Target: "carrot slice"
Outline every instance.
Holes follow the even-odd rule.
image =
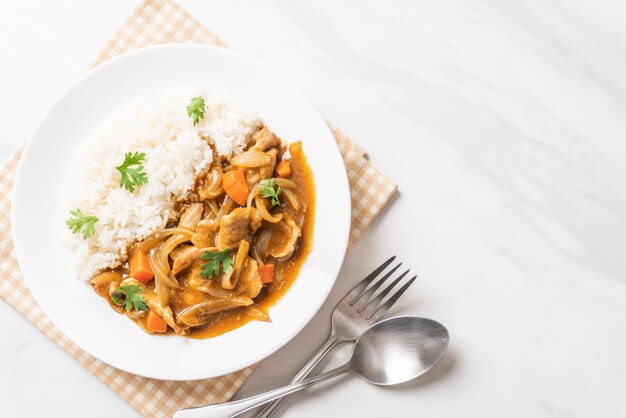
[[[148,257],[144,252],[138,250],[133,253],[130,259],[130,276],[135,279],[141,283],[146,284],[155,277],[149,262]]]
[[[237,170],[233,170],[224,174],[222,182],[222,185],[225,191],[231,199],[240,205],[245,205],[249,193],[249,189],[243,171]]]
[[[148,313],[146,321],[146,327],[150,332],[159,333],[163,333],[167,331],[167,324],[164,319],[157,314],[150,310]]]
[[[273,282],[274,278],[275,264],[271,263],[268,263],[258,267],[258,270],[261,277],[262,283],[265,284]]]
[[[292,172],[289,161],[283,160],[276,165],[276,166],[275,170],[278,176],[282,178],[286,178],[291,176]]]

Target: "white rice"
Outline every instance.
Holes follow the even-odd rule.
[[[176,217],[173,207],[176,201],[185,197],[194,184],[195,177],[213,161],[212,150],[207,141],[213,143],[219,155],[228,156],[240,153],[261,123],[257,115],[241,108],[231,101],[188,90],[180,90],[142,98],[119,108],[91,133],[76,151],[74,164],[69,178],[64,187],[68,212],[79,207],[83,213],[98,216],[94,235],[84,241],[81,234],[73,234],[67,229],[64,237],[66,244],[73,253],[75,273],[82,280],[88,280],[96,273],[106,268],[115,268],[127,260],[127,246],[162,228]],[[119,186],[120,173],[114,168],[121,165],[127,152],[142,152],[146,155],[144,165],[149,182],[131,193]],[[195,126],[185,111],[191,97],[205,96],[206,109],[205,118]]]

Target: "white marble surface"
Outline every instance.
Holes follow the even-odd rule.
[[[372,387],[354,377],[296,396],[283,417],[357,416],[430,417],[626,417],[626,187],[626,42],[626,3],[614,1],[556,0],[502,1],[479,0],[344,2],[185,0],[180,3],[231,46],[276,68],[302,89],[328,118],[367,149],[374,164],[400,185],[400,196],[348,256],[338,285],[323,310],[297,339],[261,364],[238,397],[284,384],[325,337],[330,309],[343,293],[379,261],[394,251],[418,271],[420,279],[394,311],[437,318],[449,327],[452,339],[447,358],[426,379],[394,389]],[[21,141],[52,101],[71,83],[131,9],[134,2],[111,0],[105,3],[78,1],[0,1],[0,156],[6,157]],[[4,417],[135,417],[134,410],[4,303],[0,301],[0,401]]]

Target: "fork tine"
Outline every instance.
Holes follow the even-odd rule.
[[[360,309],[363,305],[367,304],[369,300],[382,284],[403,264],[400,262],[387,273],[373,284],[363,293],[353,300],[350,304],[352,306],[356,309]],[[359,302],[357,307],[355,305]]]
[[[374,312],[378,309],[380,303],[384,298],[392,289],[394,287],[409,273],[410,269],[407,269],[389,285],[385,288],[374,298],[367,302],[367,304],[359,309],[357,312],[360,313],[369,308],[369,311]]]
[[[396,256],[394,255],[384,262],[378,267],[374,270],[360,282],[343,298],[351,304],[352,304],[352,301],[357,301],[361,294],[374,279],[390,264],[395,260]]]
[[[375,318],[376,321],[382,317],[395,303],[402,295],[413,283],[416,280],[417,276],[414,276],[408,281],[393,295],[375,312],[369,317],[366,319],[369,320]]]

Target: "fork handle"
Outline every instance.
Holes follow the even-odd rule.
[[[203,407],[183,409],[174,413],[173,418],[228,418],[236,416],[263,404],[303,389],[333,378],[347,373],[351,371],[350,362],[317,376],[280,388],[261,394],[244,399],[239,400],[226,403],[211,405]]]
[[[291,383],[301,382],[315,367],[335,345],[343,341],[337,338],[333,332],[331,334],[324,344],[320,348],[317,352],[292,380]],[[267,418],[271,417],[284,401],[284,397],[275,400],[268,404],[259,414],[255,415],[255,418]]]

